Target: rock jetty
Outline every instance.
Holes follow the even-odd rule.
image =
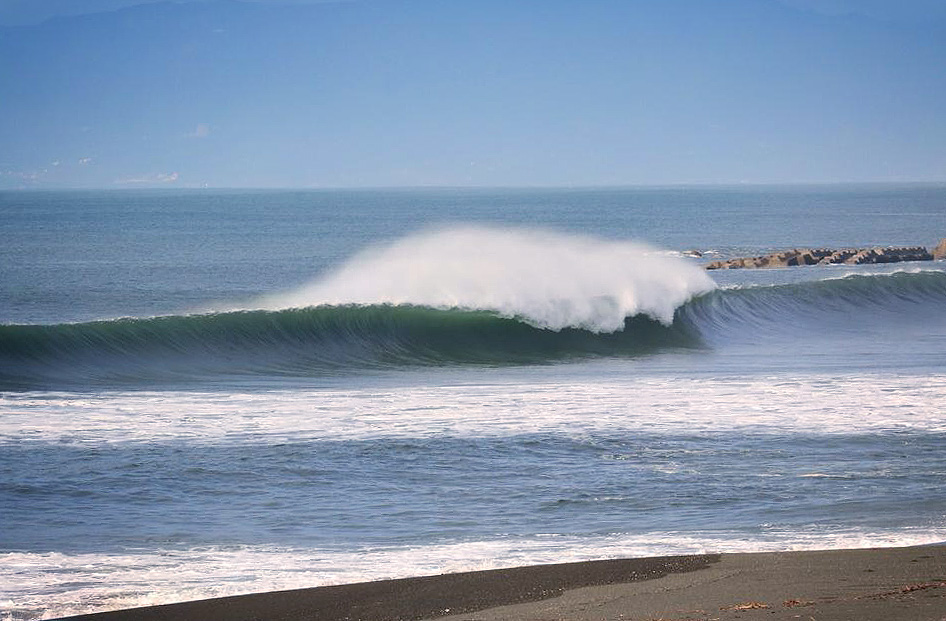
[[[931,251],[919,246],[911,247],[878,247],[862,249],[850,248],[842,249],[812,248],[794,249],[762,256],[713,261],[705,266],[706,270],[723,269],[756,268],[772,268],[811,265],[824,265],[839,264],[850,265],[894,263],[908,261],[926,261],[946,259],[946,239],[944,239]]]

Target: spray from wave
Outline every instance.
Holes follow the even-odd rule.
[[[228,377],[322,376],[350,370],[461,364],[501,365],[542,363],[587,356],[634,356],[667,348],[700,346],[695,330],[674,324],[675,312],[692,297],[716,288],[713,282],[697,265],[640,244],[534,230],[505,230],[483,227],[460,227],[425,232],[359,254],[331,274],[291,292],[262,299],[254,304],[202,314],[91,322],[82,324],[0,326],[0,389],[22,390],[48,386],[171,383]]]
[[[336,271],[294,291],[264,298],[258,308],[273,310],[318,306],[361,305],[411,305],[442,309],[485,310],[544,329],[578,328],[599,333],[623,330],[626,318],[644,314],[666,325],[672,323],[675,310],[691,298],[716,288],[714,283],[699,266],[642,244],[537,230],[509,230],[480,226],[464,226],[422,232],[358,254]]]

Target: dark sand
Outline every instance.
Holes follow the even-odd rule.
[[[715,555],[598,561],[466,573],[248,595],[71,617],[98,621],[215,620],[274,620],[365,621],[442,619],[451,621],[472,620],[615,620],[620,619],[663,620],[798,619],[802,621],[859,620],[923,620],[946,621],[946,545],[907,548]]]

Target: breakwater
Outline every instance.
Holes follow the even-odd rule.
[[[926,261],[946,259],[946,239],[942,239],[936,247],[931,250],[921,246],[903,247],[846,248],[842,249],[821,248],[815,249],[810,248],[794,249],[761,256],[736,258],[716,261],[706,264],[705,269],[775,268],[796,266],[841,264],[852,265],[893,263],[911,261]]]

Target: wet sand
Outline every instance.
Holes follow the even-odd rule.
[[[265,593],[69,617],[101,621],[216,620],[267,620],[370,621],[442,619],[450,621],[550,620],[708,620],[752,619],[818,621],[845,620],[919,620],[946,621],[946,545],[907,548],[687,556],[598,561],[475,572]]]

